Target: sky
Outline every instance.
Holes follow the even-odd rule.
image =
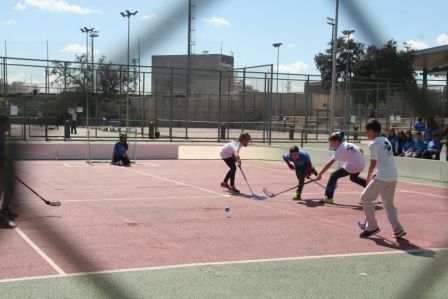
[[[188,0],[3,0],[0,12],[0,56],[39,59],[74,61],[76,55],[86,53],[86,33],[81,32],[81,28],[95,28],[99,36],[94,38],[94,61],[103,55],[116,64],[127,64],[128,23],[130,30],[130,60],[140,58],[140,65],[151,66],[151,55],[167,55],[188,54]],[[236,68],[274,64],[274,72],[278,64],[279,73],[320,75],[314,63],[314,56],[328,48],[332,35],[332,26],[328,24],[327,17],[334,19],[336,14],[336,0],[192,0],[195,4],[193,28],[194,54],[201,54],[205,51],[214,54],[234,55]],[[366,45],[381,45],[392,39],[396,41],[399,49],[404,49],[404,42],[417,50],[444,45],[448,45],[448,27],[446,19],[448,12],[448,0],[339,0],[338,36],[342,36],[342,30],[355,29],[351,38]],[[30,81],[29,69],[8,74],[8,81]],[[44,77],[38,73],[31,75],[34,82],[44,82]],[[138,13],[129,18],[119,15],[127,10]],[[91,57],[91,38],[88,38],[89,57]],[[273,43],[283,43],[279,48],[274,48]]]

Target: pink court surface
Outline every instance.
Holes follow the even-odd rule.
[[[294,190],[263,200],[254,199],[240,171],[236,172],[236,185],[242,192],[235,196],[219,186],[228,169],[224,162],[219,160],[161,160],[139,161],[131,167],[111,166],[107,163],[87,164],[82,161],[20,161],[16,163],[16,175],[45,200],[62,202],[59,208],[47,205],[25,185],[17,181],[13,207],[21,216],[9,223],[0,218],[0,290],[3,298],[355,298],[443,298],[448,292],[447,256],[448,240],[448,193],[446,184],[431,185],[398,181],[395,200],[400,220],[408,233],[404,238],[396,240],[379,199],[375,204],[381,232],[370,239],[360,239],[357,221],[365,219],[359,199],[362,188],[345,178],[339,181],[333,205],[319,203],[325,189],[313,182],[305,185],[301,201],[292,201]],[[264,196],[263,187],[275,193],[294,187],[298,183],[294,173],[283,163],[243,159],[243,169],[252,190],[257,196]],[[325,184],[328,179],[328,172],[320,183]]]

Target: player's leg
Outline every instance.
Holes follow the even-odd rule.
[[[350,180],[355,183],[365,188],[366,186],[366,179],[363,178],[359,176],[360,174],[361,173],[356,173],[354,174],[350,174]]]
[[[300,167],[296,167],[295,171],[299,184],[297,189],[292,199],[295,200],[301,200],[301,195],[303,188],[305,180],[305,174],[307,170],[306,164],[305,166]]]
[[[378,226],[377,221],[375,217],[375,210],[374,201],[380,194],[383,189],[384,189],[388,182],[378,180],[374,178],[364,190],[361,195],[361,201],[366,218],[367,226],[364,232],[359,237],[365,238],[375,234],[379,232],[380,230]]]
[[[114,165],[118,165],[117,162],[122,160],[120,160],[120,157],[116,156],[114,157],[113,158],[113,163]]]
[[[397,181],[393,181],[388,183],[385,187],[380,194],[382,203],[385,209],[386,214],[394,232],[394,237],[403,237],[406,233],[404,229],[398,219],[397,209],[394,204],[394,197],[396,185]]]
[[[130,162],[131,163],[129,159],[127,157],[123,156],[121,159],[122,162],[124,166],[130,166]]]
[[[0,198],[3,192],[3,198],[2,205],[0,211],[1,214],[7,217],[14,217],[14,218],[18,216],[18,214],[12,211],[10,206],[15,189],[15,177],[14,168],[12,164],[12,161],[8,161],[8,166],[0,170]]]
[[[227,166],[230,168],[225,177],[223,181],[222,183],[221,181],[221,187],[227,188],[230,189],[229,180],[230,180],[231,185],[234,186],[234,182],[236,170],[236,167],[234,157],[232,156],[233,157],[228,157],[230,158],[223,159]]]
[[[328,182],[326,187],[327,187],[325,191],[325,197],[319,202],[324,203],[328,203],[332,204],[334,203],[334,199],[333,198],[336,184],[339,178],[345,177],[351,174],[341,167],[332,173],[331,174]]]

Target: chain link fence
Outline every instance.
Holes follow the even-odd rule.
[[[2,110],[11,115],[13,127],[11,137],[21,139],[54,140],[73,140],[85,138],[83,128],[90,126],[104,127],[104,132],[126,127],[138,129],[138,138],[148,140],[181,141],[185,140],[216,141],[237,138],[242,131],[249,131],[256,142],[326,142],[330,131],[330,88],[328,82],[322,82],[320,76],[297,74],[274,73],[272,64],[235,69],[215,69],[133,66],[128,70],[123,65],[54,61],[1,57]],[[385,132],[389,126],[404,129],[412,129],[417,117],[433,114],[442,126],[447,123],[446,117],[448,112],[446,80],[432,80],[431,86],[420,81],[416,87],[407,86],[405,82],[384,79],[380,80],[353,78],[351,82],[337,82],[334,111],[334,131],[344,130],[349,141],[364,139],[363,126],[369,119],[376,118],[382,123]],[[76,137],[68,134],[66,128],[72,124],[71,110],[78,111],[77,125],[80,130]],[[14,81],[15,74],[30,73],[30,81]]]

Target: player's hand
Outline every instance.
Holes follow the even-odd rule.
[[[237,163],[238,167],[241,167],[241,162],[242,164],[241,160],[238,160]]]
[[[319,173],[315,179],[317,181],[321,180],[322,178],[322,177]]]
[[[295,168],[293,165],[289,164],[288,163],[288,167],[292,170],[296,169]]]
[[[307,179],[311,179],[310,175],[306,175],[305,178]]]

